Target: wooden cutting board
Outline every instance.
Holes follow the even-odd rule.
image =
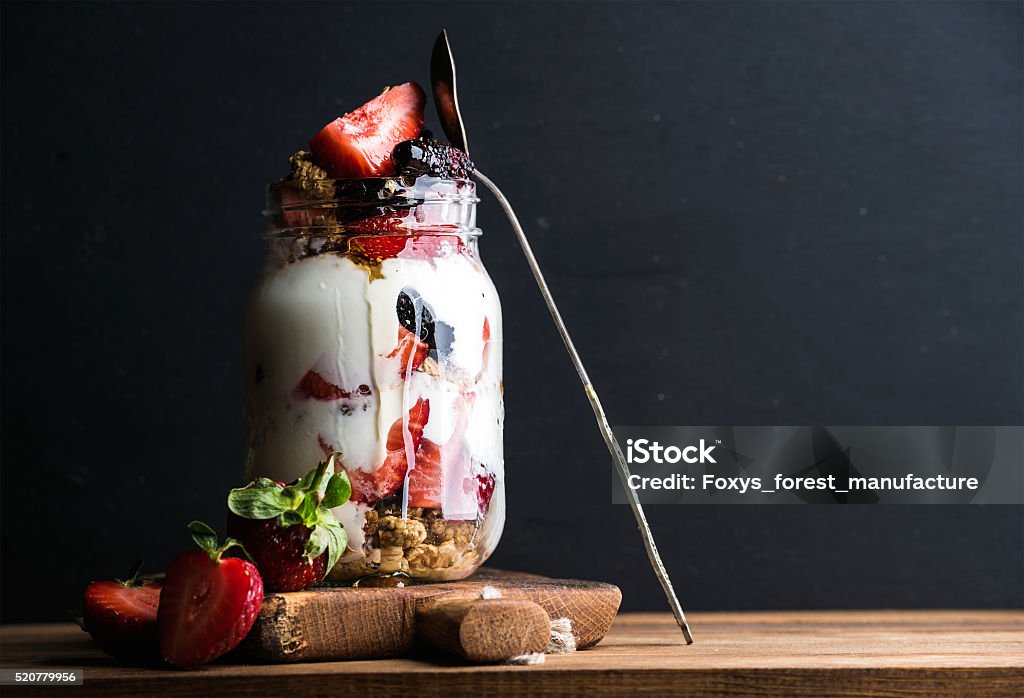
[[[941,696],[1024,696],[1024,610],[934,610],[919,611],[692,612],[689,616],[696,643],[687,647],[671,614],[618,614],[609,634],[595,649],[566,655],[547,655],[545,663],[531,666],[481,665],[458,662],[439,663],[425,658],[254,665],[220,661],[185,672],[161,666],[130,665],[105,655],[74,623],[0,626],[0,669],[43,672],[72,667],[84,669],[84,686],[1,686],[3,698],[68,696],[72,698],[243,696],[247,698],[320,697],[468,698],[477,696],[620,698],[624,696],[807,696],[934,698]]]
[[[478,661],[497,661],[505,648],[522,644],[525,651],[543,651],[550,628],[537,606],[551,619],[570,618],[578,649],[594,646],[608,633],[621,601],[621,592],[616,586],[600,582],[553,579],[537,575],[482,569],[469,579],[457,582],[416,585],[404,588],[364,588],[334,587],[314,588],[300,592],[268,594],[252,631],[234,655],[240,661],[279,663],[324,660],[381,658],[408,654],[421,645],[432,645]],[[499,589],[503,602],[462,603],[478,600],[485,586]],[[537,635],[542,635],[544,645],[535,648]]]

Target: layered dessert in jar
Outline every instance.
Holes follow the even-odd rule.
[[[340,581],[401,572],[422,580],[456,580],[471,574],[492,552],[500,536],[505,514],[502,442],[501,315],[498,295],[480,259],[475,214],[476,192],[467,155],[423,132],[424,93],[412,82],[389,89],[355,111],[330,123],[290,160],[292,173],[268,187],[267,263],[249,301],[245,322],[247,476],[290,482],[333,453],[337,468],[346,471],[352,487],[351,499],[333,511],[348,534],[349,548],[327,577]]]

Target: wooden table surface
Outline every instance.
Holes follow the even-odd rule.
[[[373,696],[550,695],[623,696],[661,695],[912,696],[1024,696],[1024,611],[881,611],[692,613],[695,644],[686,647],[669,614],[620,614],[607,638],[595,648],[570,655],[548,656],[542,666],[466,666],[440,657],[256,666],[220,663],[190,671],[124,667],[102,654],[76,626],[65,624],[0,626],[0,664],[4,668],[85,667],[84,687],[2,687],[1,695],[90,696]]]

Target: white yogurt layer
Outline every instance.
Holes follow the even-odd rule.
[[[431,402],[423,437],[443,446],[458,437],[456,406],[469,404],[461,438],[468,455],[467,473],[494,473],[499,494],[503,483],[501,368],[501,317],[498,297],[492,282],[478,262],[460,253],[438,258],[391,258],[381,264],[380,277],[371,281],[368,271],[342,255],[324,254],[266,270],[253,294],[246,319],[246,378],[248,385],[249,454],[248,477],[265,476],[288,482],[302,475],[325,457],[325,449],[341,451],[346,469],[373,472],[385,461],[388,431],[420,397]],[[406,384],[400,358],[387,356],[397,347],[400,329],[395,306],[401,290],[412,287],[430,308],[434,319],[454,328],[454,340],[437,376],[415,370]],[[452,486],[447,472],[442,509],[446,519],[477,518],[465,488]],[[311,399],[296,389],[310,369],[352,396],[334,400]],[[361,550],[363,541],[362,521],[368,507],[351,502],[334,510],[346,528],[352,549]],[[483,332],[485,317],[490,327],[491,347],[486,353]],[[491,512],[503,514],[503,499]],[[488,522],[488,528],[501,529],[501,522]]]

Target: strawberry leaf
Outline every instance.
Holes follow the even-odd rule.
[[[229,537],[219,547],[216,533],[209,525],[199,521],[192,521],[188,527],[193,539],[200,548],[207,552],[210,558],[214,563],[218,563],[224,552],[233,547],[238,547],[250,561],[255,561],[240,541]]]
[[[217,557],[213,560],[217,562],[222,554],[232,547],[238,547],[249,561],[253,562],[255,565],[255,560],[245,547],[242,542],[234,538],[225,538],[224,542],[217,550]]]
[[[321,505],[329,509],[339,506],[349,500],[352,490],[350,481],[345,471],[340,471],[333,474],[327,484]]]
[[[328,549],[330,538],[324,527],[319,525],[313,528],[305,545],[303,558],[306,563],[311,565],[316,559]]]
[[[306,494],[302,502],[297,510],[303,521],[309,524],[315,523],[320,501],[320,494],[316,491],[312,491]]]
[[[297,512],[293,510],[289,510],[282,513],[280,517],[279,523],[285,527],[298,524],[302,524],[304,522],[302,516]]]
[[[195,543],[202,549],[212,556],[217,553],[217,537],[215,531],[208,525],[200,521],[193,521],[188,525],[188,529]]]
[[[129,576],[123,580],[118,579],[117,581],[121,584],[127,587],[134,586],[138,586],[137,578],[144,564],[144,560],[141,558],[137,558],[133,564],[130,570]]]
[[[292,508],[292,500],[286,490],[275,482],[266,478],[261,478],[245,487],[232,489],[229,493],[227,501],[229,509],[237,515],[244,518],[261,520],[273,518]]]
[[[347,535],[341,524],[335,521],[334,525],[326,525],[322,524],[316,528],[321,529],[325,531],[329,537],[328,544],[328,553],[327,570],[330,571],[344,553],[347,548]]]

